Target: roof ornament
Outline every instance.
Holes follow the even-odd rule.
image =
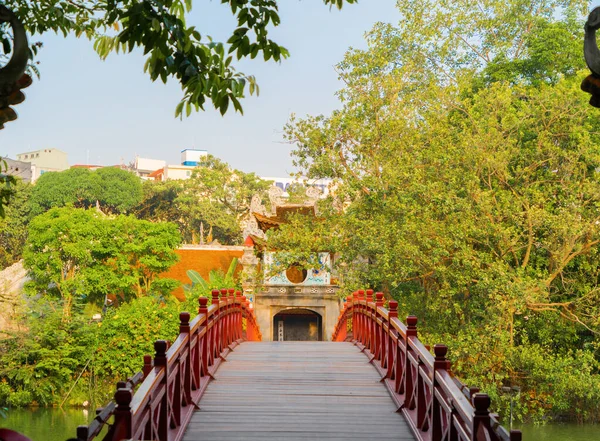
[[[305,193],[308,199],[307,204],[311,205],[315,204],[321,195],[321,191],[318,187],[314,186],[308,186],[308,187]]]
[[[585,32],[584,43],[584,54],[586,63],[592,74],[585,78],[580,86],[582,90],[591,94],[590,103],[593,107],[600,108],[600,50],[597,43],[596,32],[600,27],[600,7],[595,7],[590,13],[584,27]]]
[[[268,195],[271,203],[272,211],[274,214],[275,212],[275,207],[279,206],[283,204],[284,204],[283,196],[284,190],[281,188],[276,186],[272,186],[268,191]]]
[[[266,236],[263,230],[261,230],[256,219],[252,214],[245,219],[241,223],[243,231],[243,237],[254,236],[262,239],[266,239]]]
[[[267,215],[265,206],[262,203],[261,197],[257,194],[256,194],[252,197],[250,205],[250,212],[253,213],[257,213],[263,215]]]
[[[13,50],[11,58],[5,66],[0,69],[0,130],[4,128],[4,123],[16,120],[18,116],[11,106],[19,104],[25,100],[25,96],[21,90],[31,85],[32,81],[31,77],[25,73],[29,57],[29,52],[27,36],[24,27],[22,23],[11,10],[0,4],[0,24],[9,23],[13,32]]]

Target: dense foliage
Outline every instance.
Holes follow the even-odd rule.
[[[272,184],[268,181],[264,181],[255,174],[233,169],[226,163],[210,155],[201,160],[190,179],[182,181],[172,181],[160,182],[148,181],[144,183],[144,196],[139,205],[133,210],[139,218],[172,222],[177,224],[184,242],[189,243],[209,243],[216,240],[223,244],[234,245],[242,242],[242,224],[249,214],[252,197],[256,194],[266,202],[268,189]]]
[[[198,297],[210,297],[210,289],[226,287],[239,288],[239,280],[236,276],[237,259],[233,260],[226,274],[220,271],[213,271],[205,282],[197,272],[190,271],[191,284],[186,286],[186,302],[179,302],[175,298],[154,294],[136,298],[122,304],[109,307],[102,316],[102,321],[91,320],[93,312],[99,310],[82,298],[75,302],[70,320],[65,321],[58,302],[51,299],[36,299],[31,302],[31,311],[22,318],[22,330],[9,332],[0,341],[0,406],[58,405],[65,403],[79,406],[85,401],[93,401],[94,405],[101,405],[113,397],[115,381],[133,375],[142,369],[143,355],[154,353],[153,344],[157,339],[176,340],[179,328],[179,312],[188,311],[194,316],[198,309]]]
[[[254,77],[236,71],[232,65],[234,57],[238,59],[262,55],[265,61],[271,59],[278,61],[288,56],[287,50],[269,38],[269,28],[280,25],[276,0],[220,0],[223,4],[230,8],[236,22],[235,28],[226,43],[216,41],[185,22],[194,2],[189,0],[4,0],[4,4],[22,20],[28,32],[34,36],[48,31],[85,37],[94,41],[94,48],[103,59],[113,52],[130,52],[135,48],[141,48],[146,56],[145,69],[153,81],[159,78],[165,83],[169,77],[175,79],[181,84],[184,95],[176,110],[176,116],[186,113],[189,117],[192,109],[203,109],[208,99],[223,115],[231,105],[237,111],[242,112],[240,101],[244,96],[247,83],[250,94],[259,93]],[[11,39],[5,27],[0,26],[0,40],[3,50],[3,55],[11,51]],[[324,0],[324,4],[342,7],[343,0]],[[33,44],[31,53],[36,53],[39,45]],[[357,0],[344,0],[354,4]]]
[[[106,167],[93,171],[82,168],[72,168],[64,171],[44,173],[37,181],[33,189],[30,202],[32,215],[38,215],[51,208],[71,205],[77,208],[86,208],[97,206],[104,212],[110,214],[124,214],[129,212],[142,200],[142,184],[139,178],[129,171],[114,167]]]
[[[600,234],[600,120],[578,88],[582,78],[582,13],[588,4],[581,1],[438,2],[405,0],[397,3],[402,13],[411,18],[396,26],[377,24],[368,36],[368,50],[351,50],[337,68],[345,86],[338,94],[343,108],[330,115],[292,119],[287,128],[288,139],[296,145],[295,159],[302,171],[311,178],[333,178],[337,185],[335,194],[322,204],[318,226],[298,220],[271,235],[271,242],[281,248],[288,246],[306,257],[304,236],[319,235],[314,242],[340,254],[338,269],[347,292],[359,286],[372,285],[399,300],[402,313],[419,315],[424,340],[448,343],[455,373],[469,384],[482,385],[504,413],[510,398],[502,394],[502,386],[520,386],[516,411],[519,418],[571,418],[591,421],[600,419],[600,287],[598,278]]]
[[[111,397],[116,379],[123,379],[141,369],[143,355],[153,352],[153,342],[160,338],[173,341],[177,334],[179,311],[188,310],[193,314],[198,309],[198,296],[210,296],[210,288],[236,285],[236,258],[226,274],[214,270],[206,282],[192,270],[192,283],[186,287],[186,301],[180,303],[170,294],[179,282],[159,276],[178,260],[174,251],[181,243],[180,230],[190,238],[201,232],[203,222],[207,230],[203,238],[208,241],[212,235],[224,241],[240,242],[241,232],[238,218],[247,212],[253,191],[264,191],[269,185],[254,175],[234,170],[215,158],[208,158],[189,182],[145,182],[143,194],[141,180],[133,174],[116,168],[106,168],[91,172],[80,168],[44,174],[34,186],[16,181],[11,189],[13,195],[0,224],[1,261],[4,268],[22,257],[31,279],[26,286],[24,311],[12,325],[0,332],[0,406],[59,405],[63,403],[78,405],[91,400],[100,405]],[[135,212],[139,218],[121,213]]]
[[[174,251],[180,243],[180,237],[175,225],[167,223],[154,223],[125,216],[105,217],[94,210],[85,210],[66,207],[53,209],[33,219],[29,226],[29,234],[24,253],[24,262],[31,278],[27,288],[32,295],[41,293],[58,299],[62,302],[63,320],[69,320],[74,302],[83,300],[103,302],[107,294],[114,294],[120,302],[154,293],[168,294],[176,287],[176,281],[160,278],[159,274],[170,268],[178,259]]]
[[[58,305],[52,301],[36,303],[35,310],[23,319],[28,330],[12,332],[0,341],[0,405],[18,407],[33,405],[52,406],[64,403],[81,406],[84,401],[92,401],[99,406],[110,399],[117,379],[124,379],[140,370],[143,364],[143,354],[153,354],[153,342],[157,339],[174,340],[178,333],[178,314],[181,310],[181,303],[176,301],[164,302],[150,296],[135,299],[117,308],[110,308],[99,323],[90,319],[89,309],[84,312],[80,306],[68,322],[64,321]]]
[[[10,203],[4,208],[5,212],[5,216],[0,218],[0,270],[13,264],[21,259],[25,242],[27,237],[27,227],[30,210],[30,206],[28,202],[32,191],[32,186],[17,179],[12,189],[12,194]]]

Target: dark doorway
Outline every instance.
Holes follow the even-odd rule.
[[[322,341],[322,317],[318,314],[307,309],[289,309],[282,311],[274,316],[273,321],[273,341]]]

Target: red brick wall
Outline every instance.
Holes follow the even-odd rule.
[[[179,281],[183,284],[190,284],[191,282],[186,273],[187,270],[195,270],[207,281],[210,271],[220,269],[226,273],[232,261],[236,256],[239,260],[243,254],[243,250],[229,249],[179,249],[175,251],[179,256],[180,260],[168,271],[160,275],[162,276],[175,279]],[[179,287],[173,293],[178,299],[182,300],[185,298],[183,288]],[[241,271],[241,266],[239,263],[236,271]]]

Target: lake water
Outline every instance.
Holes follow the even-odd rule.
[[[71,409],[40,408],[36,409],[9,409],[7,413],[7,419],[0,418],[0,427],[7,428],[18,431],[29,437],[34,441],[65,441],[76,436],[76,429],[78,425],[88,424],[88,418],[92,418],[96,415],[94,411],[88,411],[81,409]]]
[[[522,429],[524,441],[600,441],[600,424],[589,424],[585,425],[569,424],[549,424],[542,426],[527,425],[516,428]]]
[[[0,427],[8,428],[19,431],[29,437],[34,441],[65,441],[71,437],[75,437],[77,425],[87,424],[89,419],[93,418],[95,411],[87,412],[81,409],[47,409],[41,408],[36,410],[16,409],[9,409],[7,419],[0,419]],[[600,441],[600,425],[552,424],[542,426],[527,425],[519,427],[523,432],[523,440],[528,441]]]

